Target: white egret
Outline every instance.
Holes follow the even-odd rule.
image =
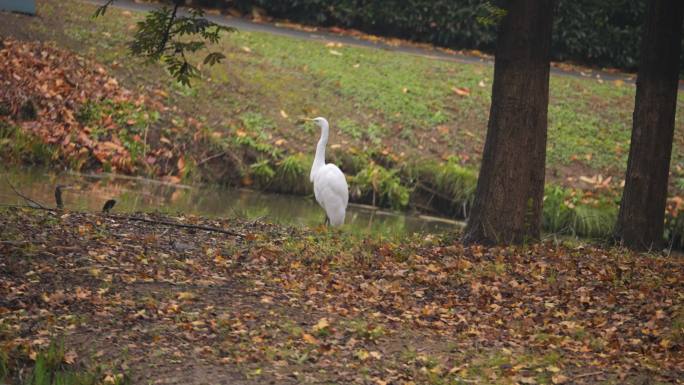
[[[311,120],[321,128],[321,136],[317,144],[315,155],[310,175],[310,180],[313,184],[314,188],[314,194],[317,201],[326,212],[326,222],[333,226],[341,226],[344,222],[349,194],[348,185],[344,174],[336,165],[329,163],[325,164],[325,151],[329,134],[329,125],[327,120],[321,116]]]

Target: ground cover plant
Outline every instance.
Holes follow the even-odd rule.
[[[86,383],[232,383],[461,384],[465,383],[612,384],[680,383],[684,375],[684,310],[682,301],[684,265],[681,256],[664,257],[585,245],[548,243],[517,247],[463,247],[451,236],[373,237],[285,227],[237,218],[210,220],[189,216],[175,217],[107,215],[11,208],[3,208],[0,217],[0,299],[0,375],[11,382],[30,377],[32,361],[45,360],[48,374],[79,376]],[[208,226],[221,232],[165,225],[161,222]]]

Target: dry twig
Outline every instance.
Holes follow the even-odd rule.
[[[46,210],[52,210],[47,207],[36,201],[30,198],[18,191],[10,181],[6,177],[6,182],[16,194],[28,202],[30,207],[38,208]],[[31,204],[35,205],[36,206],[31,206]]]
[[[245,235],[232,231],[210,226],[199,225],[185,224],[174,222],[162,220],[157,220],[138,217],[133,216],[115,215],[109,215],[109,217],[122,220],[126,220],[143,222],[153,224],[163,225],[184,228],[201,230],[226,234],[239,237],[243,237]]]

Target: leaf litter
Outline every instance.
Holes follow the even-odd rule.
[[[547,243],[522,247],[464,247],[452,239],[418,235],[400,241],[294,228],[237,219],[212,220],[189,216],[172,219],[177,222],[229,229],[241,236],[156,225],[97,214],[6,209],[0,217],[0,326],[0,348],[11,358],[29,354],[58,336],[67,342],[70,361],[114,362],[132,373],[133,383],[194,383],[229,381],[243,383],[305,383],[326,382],[372,384],[460,383],[628,383],[651,377],[663,383],[681,383],[684,376],[684,262],[680,256],[637,255],[623,250],[588,246],[572,247]]]
[[[100,124],[110,131],[111,140],[101,142],[93,139],[91,129],[77,119],[77,110],[89,100],[111,100],[115,102],[129,102],[134,98],[130,92],[120,87],[116,79],[107,75],[106,70],[100,65],[88,62],[83,58],[47,44],[4,40],[0,55],[0,102],[8,107],[10,120],[20,124],[22,129],[32,133],[42,139],[47,143],[59,145],[67,155],[81,152],[92,153],[100,162],[109,159],[115,167],[125,172],[130,172],[132,167],[130,153],[116,136],[117,126],[110,117],[104,117]],[[21,109],[28,106],[35,109],[35,118],[25,119],[18,119]],[[139,104],[143,102],[139,100],[134,102]]]
[[[168,166],[178,163],[184,150],[162,136],[153,141],[148,138],[148,129],[158,114],[169,110],[161,101],[163,95],[133,93],[121,86],[115,77],[109,75],[108,70],[100,64],[48,43],[40,42],[28,42],[5,39],[0,43],[0,122],[20,127],[21,131],[58,150],[57,156],[73,168],[105,169],[126,174],[144,172],[160,175],[168,175],[174,172],[183,172]]]

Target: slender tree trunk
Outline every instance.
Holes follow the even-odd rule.
[[[464,243],[500,244],[519,243],[539,239],[540,232],[545,171],[550,48],[554,0],[510,0],[506,15],[499,26],[497,41],[492,98],[487,134],[474,204],[465,230]]]
[[[684,2],[680,0],[649,0],[642,36],[640,67],[638,73],[631,143],[624,189],[615,233],[616,239],[626,246],[634,249],[645,250],[660,246],[663,238],[664,214],[667,196],[668,178],[672,146],[678,86],[679,64],[684,8]]]

